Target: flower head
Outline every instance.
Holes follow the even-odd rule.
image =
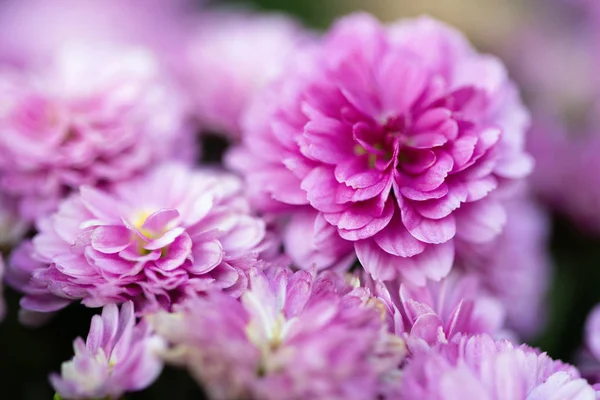
[[[123,304],[120,311],[114,303],[104,307],[101,316],[97,315],[92,318],[89,334],[85,343],[80,336],[74,343],[74,358],[62,364],[61,374],[51,374],[50,380],[58,394],[64,399],[75,399],[118,398],[126,392],[141,390],[149,386],[159,376],[163,365],[157,354],[165,347],[162,339],[152,333],[145,323],[136,324],[132,301]]]
[[[180,308],[177,314],[157,314],[152,323],[174,346],[171,357],[177,362],[184,364],[215,399],[241,398],[284,399],[327,398],[361,399],[372,398],[388,390],[388,385],[398,382],[396,374],[404,355],[404,346],[401,340],[387,332],[377,301],[361,288],[354,289],[346,284],[339,275],[329,274],[316,277],[305,271],[293,273],[285,269],[269,270],[267,275],[252,269],[249,289],[239,301],[218,292],[191,301]]]
[[[26,218],[34,219],[54,210],[59,201],[80,185],[102,185],[131,178],[154,163],[171,159],[192,161],[194,150],[184,102],[164,77],[154,56],[142,48],[123,48],[99,44],[92,46],[82,43],[67,45],[55,54],[50,62],[23,72],[4,70],[0,72],[0,170],[0,191],[18,200],[21,214]]]
[[[505,218],[503,207],[487,195],[504,182],[526,176],[531,167],[531,160],[522,148],[528,117],[504,68],[496,58],[477,54],[458,32],[430,19],[401,22],[386,28],[368,16],[363,14],[347,17],[338,22],[319,44],[299,53],[292,66],[255,101],[247,113],[242,146],[228,155],[228,162],[245,176],[256,204],[266,212],[293,212],[311,207],[336,229],[340,237],[354,244],[359,260],[375,279],[390,280],[399,276],[424,285],[426,278],[438,280],[448,273],[453,263],[455,237],[479,243],[490,240],[501,231]]]
[[[489,293],[476,275],[453,271],[439,282],[429,281],[424,287],[408,283],[389,282],[385,284],[365,279],[367,287],[373,287],[373,291],[386,305],[389,322],[395,332],[406,340],[409,349],[413,353],[450,341],[457,334],[471,334],[485,333],[496,335],[500,334],[505,321],[505,310],[501,302]]]
[[[33,247],[28,256],[43,267],[35,268],[29,260],[12,266],[13,275],[25,272],[33,277],[22,287],[26,294],[22,302],[23,307],[36,311],[49,311],[60,308],[70,301],[81,298],[87,306],[93,307],[133,299],[141,309],[156,303],[166,307],[185,296],[210,289],[223,289],[234,295],[239,295],[246,285],[245,272],[254,261],[262,249],[265,228],[263,221],[250,215],[248,203],[241,195],[241,182],[233,176],[217,171],[195,171],[179,164],[165,164],[134,180],[118,184],[105,191],[86,186],[63,202],[57,212],[39,222],[39,233],[32,239]],[[57,296],[61,301],[49,306],[47,295]]]
[[[582,378],[574,367],[552,359],[544,353],[540,353],[526,345],[516,346],[506,340],[494,341],[489,335],[457,336],[451,343],[440,346],[436,351],[423,352],[416,355],[404,370],[402,378],[402,399],[422,399],[443,400],[466,399],[494,400],[507,399],[522,400],[547,399],[596,400],[595,390]]]
[[[195,113],[204,127],[227,135],[235,139],[239,138],[241,117],[251,99],[266,85],[282,73],[286,58],[308,37],[297,22],[283,15],[271,14],[254,14],[249,12],[219,11],[208,11],[199,16],[196,29],[189,33],[183,49],[182,58],[178,60],[184,82],[189,89],[195,108]]]

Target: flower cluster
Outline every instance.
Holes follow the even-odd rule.
[[[14,0],[0,7],[0,278],[21,295],[18,317],[23,324],[42,326],[68,305],[101,309],[101,314],[93,316],[87,340],[75,339],[74,357],[49,378],[59,399],[119,399],[128,392],[147,389],[159,376],[164,364],[182,366],[210,399],[441,399],[595,399],[600,353],[598,311],[590,319],[581,371],[523,344],[543,327],[550,273],[547,249],[549,222],[526,180],[534,164],[525,147],[530,116],[500,59],[477,51],[459,31],[428,16],[384,24],[364,12],[340,18],[323,34],[309,30],[290,17],[242,10],[195,9],[189,0],[56,0],[51,8],[44,2]],[[228,146],[222,158],[206,135],[220,134]],[[4,317],[4,300],[0,298],[0,318]]]
[[[377,301],[361,288],[354,289],[346,284],[340,276],[327,274],[317,277],[304,271],[294,273],[284,268],[265,273],[255,270],[251,271],[250,286],[239,302],[220,292],[212,292],[208,297],[191,300],[174,314],[160,314],[152,321],[158,332],[166,337],[173,345],[169,358],[186,366],[215,399],[250,398],[272,399],[333,398],[360,399],[374,398],[391,390],[397,383],[398,368],[405,355],[404,341],[386,330],[385,320]]]

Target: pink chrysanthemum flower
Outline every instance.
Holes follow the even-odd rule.
[[[199,16],[195,28],[189,33],[182,50],[182,55],[177,61],[183,80],[193,100],[194,110],[204,128],[222,133],[234,139],[238,139],[240,135],[240,119],[250,100],[266,85],[282,73],[286,59],[303,42],[307,40],[308,35],[297,22],[283,15],[273,14],[257,14],[241,11],[208,11]]]
[[[242,146],[228,155],[228,163],[245,176],[256,205],[266,212],[293,212],[311,207],[336,229],[341,238],[354,243],[358,258],[375,279],[390,280],[399,276],[424,285],[426,278],[439,280],[449,272],[454,258],[454,237],[479,243],[490,240],[501,231],[505,218],[503,206],[487,196],[505,181],[522,178],[531,168],[531,159],[523,150],[524,133],[528,123],[528,116],[502,64],[494,57],[478,55],[459,33],[440,23],[426,18],[398,23],[386,28],[367,15],[360,14],[344,18],[336,24],[319,45],[299,54],[293,66],[256,101],[247,113]]]
[[[4,63],[22,66],[28,65],[33,61],[42,59],[60,50],[65,44],[74,40],[85,42],[91,47],[106,42],[148,46],[158,51],[163,55],[179,43],[183,34],[182,23],[188,12],[197,6],[193,0],[69,0],[3,0],[0,4],[0,60]]]
[[[31,219],[42,216],[56,208],[58,201],[79,185],[97,185],[124,180],[144,170],[153,163],[170,159],[193,161],[193,137],[190,133],[184,103],[165,78],[152,54],[140,48],[118,48],[97,44],[93,47],[81,43],[66,46],[55,55],[52,61],[26,72],[4,70],[0,72],[0,131],[0,191],[19,200],[21,215]]]
[[[272,399],[371,399],[390,390],[390,385],[398,385],[398,368],[405,354],[405,347],[400,339],[388,333],[377,301],[362,289],[347,286],[341,277],[332,273],[315,277],[305,270],[292,274],[288,269],[270,270],[269,278],[257,270],[251,270],[250,289],[237,300],[218,292],[191,301],[174,314],[157,314],[152,323],[174,346],[170,353],[172,361],[186,366],[213,399],[249,398]]]
[[[414,356],[403,372],[400,399],[412,400],[417,399],[446,400],[470,399],[485,400],[539,400],[543,399],[570,400],[596,400],[595,390],[582,378],[574,367],[552,359],[544,353],[539,353],[526,345],[516,346],[506,340],[495,341],[487,335],[470,336],[457,337],[450,343],[441,346],[435,351],[423,352]]]
[[[132,301],[123,304],[120,311],[115,304],[105,305],[101,316],[97,315],[92,318],[89,334],[85,343],[80,336],[74,343],[75,358],[61,365],[61,374],[51,374],[50,380],[58,394],[65,399],[98,399],[102,398],[119,399],[125,392],[142,390],[150,385],[159,375],[162,370],[163,365],[158,355],[164,348],[164,343],[161,338],[153,334],[145,323],[136,324]]]
[[[505,321],[505,309],[499,300],[486,291],[478,277],[473,274],[464,274],[456,270],[439,282],[428,281],[425,286],[419,286],[409,283],[397,284],[397,282],[390,282],[385,285],[380,282],[374,282],[366,278],[365,283],[367,287],[372,287],[374,292],[386,305],[389,321],[393,331],[406,340],[411,352],[417,352],[450,340],[457,334],[470,334],[487,333],[493,335],[500,335]]]
[[[548,250],[549,221],[543,210],[525,193],[520,193],[506,202],[507,222],[504,231],[494,240],[488,243],[476,245],[461,242],[457,244],[458,265],[477,275],[487,290],[502,302],[507,314],[507,326],[521,337],[529,338],[536,334],[544,324],[546,311],[546,295],[549,288],[551,273],[551,267]]]
[[[166,164],[135,180],[114,185],[109,191],[103,191],[86,186],[64,201],[57,212],[41,220],[38,225],[39,232],[33,239],[32,251],[11,264],[11,275],[21,277],[15,286],[27,293],[20,305],[27,309],[42,312],[55,310],[76,299],[81,299],[85,305],[92,307],[133,299],[140,308],[152,306],[156,302],[166,307],[187,295],[210,289],[223,289],[234,295],[239,295],[246,285],[245,273],[262,249],[265,232],[264,222],[250,215],[248,203],[241,195],[241,183],[236,177],[216,171],[193,171],[179,164]],[[49,296],[55,296],[55,301],[48,301]],[[26,282],[23,278],[28,275],[32,277]]]

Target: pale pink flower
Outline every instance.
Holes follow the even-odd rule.
[[[284,15],[235,11],[216,10],[204,12],[198,16],[184,42],[181,58],[176,59],[183,82],[193,101],[195,114],[204,128],[224,134],[233,139],[240,139],[240,119],[249,102],[260,90],[284,71],[286,58],[295,51],[300,44],[308,40],[309,34],[303,30],[299,23]]]
[[[293,213],[313,208],[326,221],[335,227],[340,237],[353,243],[359,260],[375,279],[391,280],[398,276],[423,285],[427,277],[438,281],[449,272],[454,260],[454,237],[479,244],[491,240],[501,232],[505,219],[504,207],[488,195],[506,182],[524,177],[531,170],[531,159],[523,150],[524,134],[528,124],[528,116],[502,64],[495,58],[478,54],[460,33],[436,21],[425,18],[400,22],[384,28],[369,15],[359,14],[341,19],[318,44],[297,53],[281,78],[274,83],[253,103],[245,117],[242,146],[228,154],[228,163],[245,177],[256,206],[269,213]]]
[[[548,244],[549,230],[549,219],[543,210],[524,190],[505,202],[507,214],[507,223],[501,235],[491,242],[477,245],[461,242],[457,243],[457,265],[478,276],[486,289],[502,302],[507,314],[507,326],[521,337],[530,338],[542,328],[545,321],[547,301],[546,297],[549,287],[552,271]]]
[[[52,60],[25,71],[0,70],[0,190],[19,201],[20,212],[25,218],[34,219],[54,210],[59,201],[80,185],[98,185],[125,180],[147,169],[149,165],[169,159],[193,161],[195,150],[184,102],[165,76],[153,55],[142,48],[123,48],[97,44],[93,47],[81,43],[68,45],[55,54]]]
[[[576,368],[558,361],[552,360],[547,354],[539,352],[525,345],[517,346],[506,340],[495,341],[488,335],[457,336],[450,343],[443,345],[432,351],[417,353],[403,371],[400,399],[457,400],[473,399],[482,400],[500,400],[504,399],[517,400],[596,400],[595,390],[580,376]]]
[[[164,349],[164,343],[161,338],[153,334],[144,322],[136,324],[133,302],[125,302],[120,310],[114,303],[104,307],[101,315],[95,315],[92,319],[89,333],[86,342],[79,336],[74,343],[74,356],[72,360],[62,363],[61,374],[52,374],[49,379],[57,392],[63,399],[79,399],[120,398],[125,392],[142,390],[149,386],[159,376],[163,366],[158,354]]]
[[[306,271],[292,273],[285,269],[269,270],[267,276],[258,270],[250,271],[250,289],[238,301],[217,291],[191,301],[178,308],[178,312],[173,314],[164,313],[153,316],[152,324],[173,346],[166,359],[185,366],[213,399],[248,398],[275,399],[372,399],[389,392],[400,383],[398,378],[399,368],[405,354],[404,342],[388,332],[377,300],[371,297],[364,289],[347,286],[341,276],[330,273],[316,277]]]
[[[441,343],[446,343],[458,334],[471,334],[485,333],[500,337],[503,333],[506,312],[503,304],[486,289],[479,278],[473,274],[464,274],[458,271],[453,271],[439,282],[430,281],[424,286],[419,286],[409,283],[398,284],[398,282],[375,282],[367,278],[363,278],[364,284],[371,289],[385,303],[390,327],[396,334],[405,339],[412,353],[428,349]]]
[[[249,206],[241,194],[242,184],[236,177],[213,170],[190,170],[181,164],[165,164],[134,180],[115,185],[106,191],[86,186],[63,202],[57,212],[41,220],[38,225],[39,232],[33,239],[33,244],[18,252],[21,256],[12,263],[10,274],[14,276],[14,286],[27,294],[21,301],[22,308],[41,312],[54,311],[79,298],[86,306],[95,307],[131,299],[141,308],[161,306],[167,307],[187,296],[211,289],[222,289],[235,296],[245,289],[247,279],[245,273],[268,243],[264,243],[265,223],[250,214]]]

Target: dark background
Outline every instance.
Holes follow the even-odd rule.
[[[530,343],[535,346],[539,346],[553,357],[569,361],[581,342],[583,324],[588,312],[600,299],[600,240],[575,228],[568,220],[558,215],[553,215],[552,232],[549,249],[553,257],[554,269],[554,279],[548,303],[550,317],[542,335]],[[6,287],[5,293],[8,311],[7,317],[0,326],[0,399],[51,399],[54,393],[47,381],[48,374],[53,371],[58,372],[61,363],[72,357],[72,342],[77,335],[86,338],[91,317],[98,310],[88,309],[80,305],[73,305],[64,310],[45,327],[37,329],[22,327],[17,321],[19,295]],[[414,15],[426,12],[457,25],[466,32],[480,48],[484,48],[505,30],[510,28],[515,18],[521,17],[517,2],[502,0],[511,7],[499,6],[500,1],[488,0],[456,0],[452,1],[436,0],[417,2],[397,0],[382,1],[338,0],[256,0],[251,6],[264,9],[286,11],[295,15],[309,26],[317,29],[327,27],[335,17],[364,6],[376,13],[385,20]],[[150,388],[145,391],[127,395],[127,399],[203,399],[201,391],[183,371],[167,368],[159,380]],[[212,137],[205,140],[205,160],[217,161],[224,147],[224,142]],[[468,12],[463,11],[472,3],[477,5]],[[244,1],[237,1],[233,4],[249,5]],[[460,3],[461,8],[451,7]]]

